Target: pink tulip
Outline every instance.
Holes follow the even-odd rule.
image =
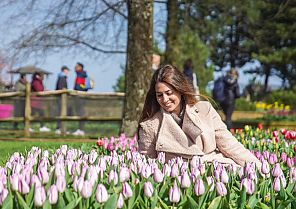
[[[253,194],[255,190],[255,186],[254,181],[253,181],[250,179],[244,178],[241,182],[241,190],[243,186],[244,188],[245,186],[245,189],[247,193],[247,194],[251,195]]]
[[[87,181],[84,181],[83,186],[81,192],[81,196],[86,199],[90,197],[92,194],[92,185],[90,181],[89,180],[85,180]]]
[[[36,186],[34,187],[41,186],[41,182],[39,178],[36,174],[33,174],[31,178],[30,185],[32,188],[34,184]]]
[[[144,185],[144,192],[145,196],[149,198],[153,196],[154,190],[151,182],[145,182]]]
[[[54,185],[51,185],[48,191],[48,195],[49,203],[52,205],[56,204],[58,199],[58,191],[57,186],[53,184]]]
[[[34,205],[38,207],[44,206],[42,205],[45,203],[46,199],[46,195],[45,190],[43,186],[39,186],[35,188],[34,197]]]
[[[263,154],[264,157],[267,161],[269,159],[270,153],[268,151],[264,151]]]
[[[173,178],[177,178],[179,175],[179,169],[178,164],[174,164],[172,167],[170,174],[171,177]]]
[[[164,175],[157,167],[154,171],[153,178],[156,183],[161,183],[162,182],[164,178]]]
[[[165,164],[162,171],[165,176],[170,176],[171,170],[171,166],[170,166],[167,164]]]
[[[294,161],[289,157],[288,156],[286,163],[289,168],[292,168],[294,164]]]
[[[96,200],[100,203],[102,203],[107,202],[108,198],[109,198],[108,193],[104,185],[102,184],[98,184],[96,192]]]
[[[24,177],[20,177],[19,180],[18,184],[18,188],[22,195],[23,194],[28,194],[30,190],[30,188],[26,181],[25,181]]]
[[[169,196],[170,202],[174,203],[178,203],[180,200],[180,195],[181,195],[179,187],[178,188],[177,184],[175,179],[174,184],[170,189],[169,192]]]
[[[116,171],[112,170],[111,170],[108,177],[108,183],[111,184],[113,182],[115,186],[118,182],[118,175]]]
[[[195,183],[194,190],[196,195],[199,196],[203,195],[205,191],[205,188],[204,183],[202,179],[197,179]]]
[[[124,182],[122,186],[122,193],[124,197],[125,198],[129,198],[133,196],[133,194],[132,190],[130,186],[127,182]]]
[[[0,206],[2,206],[4,202],[8,195],[9,192],[5,187],[0,194]]]
[[[210,186],[210,191],[212,192],[214,189],[214,181],[212,176],[210,176],[206,177],[206,178],[208,186]]]
[[[123,208],[124,204],[124,201],[122,193],[120,193],[119,196],[117,203],[117,208]]]
[[[280,182],[280,178],[278,177],[277,176],[274,180],[273,185],[273,189],[278,192],[280,191],[281,187]]]
[[[165,153],[164,152],[160,152],[158,155],[158,158],[157,158],[160,163],[163,164],[165,163]]]
[[[272,171],[272,175],[275,177],[278,177],[283,174],[283,172],[281,168],[279,163],[277,163],[274,167]]]
[[[273,137],[278,137],[279,136],[279,132],[277,131],[273,131],[272,133]]]
[[[217,182],[216,185],[216,189],[219,196],[225,196],[227,194],[227,190],[225,186],[222,182]]]
[[[221,182],[226,183],[230,182],[229,181],[229,177],[224,167],[222,167],[221,174],[220,178],[221,176]]]
[[[147,164],[148,165],[144,165],[141,171],[141,175],[142,177],[147,179],[152,174],[152,170],[151,166]]]
[[[94,150],[93,149],[89,155],[89,162],[90,164],[94,164],[94,163],[98,156],[98,153]]]
[[[120,182],[124,182],[129,180],[130,176],[130,172],[128,168],[126,167],[122,167],[120,171],[120,176],[119,174],[120,178]]]
[[[270,171],[269,163],[265,160],[262,161],[261,172],[264,174],[268,174]]]
[[[186,172],[185,171],[181,177],[181,188],[189,188],[191,184],[190,178],[187,171]]]
[[[37,171],[39,179],[41,180],[43,184],[46,184],[49,180],[49,174],[45,167],[39,167],[38,169],[38,173]]]
[[[12,174],[10,177],[10,181],[12,190],[14,191],[18,191],[19,189],[19,178],[18,174]]]
[[[281,155],[280,159],[281,157],[281,161],[286,162],[287,160],[287,154],[284,152],[282,152]]]
[[[56,184],[57,188],[60,193],[63,193],[65,191],[66,187],[66,181],[65,176],[59,175],[58,177],[57,175]]]
[[[269,157],[269,163],[273,165],[278,162],[278,160],[276,154],[272,153]]]

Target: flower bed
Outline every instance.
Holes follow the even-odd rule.
[[[52,152],[34,147],[25,155],[14,153],[7,162],[5,166],[0,168],[0,203],[3,208],[102,208],[231,208],[296,208],[296,176],[294,144],[289,131],[289,136],[282,131],[276,136],[275,132],[271,132],[260,130],[253,130],[246,126],[245,130],[234,131],[237,136],[262,162],[262,168],[256,168],[254,164],[249,163],[242,167],[231,165],[223,165],[216,162],[212,163],[203,162],[196,156],[189,162],[177,158],[165,163],[165,155],[161,152],[157,159],[148,159],[137,152],[135,138],[129,139],[123,135],[118,138],[104,139],[98,139],[97,146],[92,149],[83,147],[79,149],[71,149],[64,145]]]

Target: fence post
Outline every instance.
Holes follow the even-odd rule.
[[[63,119],[63,117],[67,116],[67,91],[66,91],[62,93],[61,96],[61,115],[60,115]],[[66,130],[65,123],[62,118],[61,122],[61,131],[62,135],[65,135],[66,134]]]
[[[29,83],[26,84],[25,99],[25,114],[24,118],[25,130],[25,137],[30,137],[30,130],[29,132],[30,127],[31,111],[31,104],[30,99],[31,91],[31,87]]]

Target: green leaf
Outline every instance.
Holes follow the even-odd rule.
[[[260,203],[260,208],[263,209],[270,209],[270,207],[269,207],[265,204],[260,202],[259,205]]]
[[[43,206],[43,209],[51,209],[52,207],[48,200],[46,200]]]
[[[251,196],[248,202],[248,206],[253,209],[255,206],[259,201],[259,198],[258,200],[254,194],[253,196]]]
[[[11,195],[8,195],[4,201],[2,207],[2,209],[9,209],[13,208],[13,200]]]
[[[72,202],[68,202],[70,203],[66,205],[67,206],[63,208],[65,209],[73,209],[77,206],[75,205],[78,205],[79,201],[75,200],[70,201]],[[81,201],[81,196],[80,199]]]
[[[116,194],[111,195],[110,197],[104,206],[104,209],[115,209],[117,208],[118,194],[114,193]]]
[[[285,201],[280,202],[282,203],[276,208],[279,209],[283,209],[287,208],[288,205],[293,202],[296,202],[296,198],[292,199],[289,199]]]
[[[30,207],[28,206],[23,198],[19,193],[20,192],[16,192],[19,203],[21,204],[24,209],[30,209]]]
[[[241,209],[245,208],[246,203],[246,199],[247,195],[246,194],[246,190],[244,186],[242,190],[243,191],[241,191],[239,200],[238,205],[239,203],[239,208]]]
[[[64,208],[66,204],[65,203],[63,196],[63,194],[59,193],[58,201],[57,206],[57,208]]]
[[[189,201],[190,207],[193,208],[199,208],[199,206],[195,200],[190,196],[187,196]]]
[[[169,209],[169,207],[164,203],[160,197],[158,197],[158,199],[162,207],[160,208]]]
[[[219,207],[222,197],[220,196],[215,198],[214,198],[212,202],[210,204],[208,208],[209,209],[217,209]]]
[[[30,191],[26,196],[25,198],[27,205],[31,208],[33,204],[34,192],[35,188],[35,184],[34,184]]]
[[[65,190],[65,195],[66,199],[69,203],[72,202],[73,198],[72,192],[68,189]]]

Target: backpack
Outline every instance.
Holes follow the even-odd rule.
[[[225,85],[223,77],[218,78],[214,83],[214,86],[212,94],[215,101],[219,102],[220,103],[224,101],[226,99],[224,91],[225,87]]]
[[[94,81],[91,77],[87,76],[85,79],[85,89],[90,90],[88,89],[93,89],[94,87]]]

